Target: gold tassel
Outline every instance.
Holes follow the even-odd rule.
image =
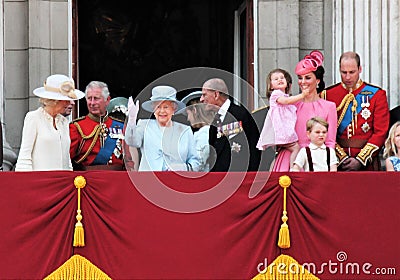
[[[318,280],[319,278],[314,275],[302,265],[300,264],[293,258],[291,256],[282,254],[275,259],[268,267],[264,268],[263,271],[259,271],[259,274],[252,278],[252,280],[279,280],[277,279],[286,280]],[[314,270],[313,273],[317,273]]]
[[[284,192],[283,199],[283,212],[282,221],[283,223],[280,228],[279,233],[278,246],[283,249],[291,248],[290,247],[290,239],[289,228],[287,223],[288,219],[287,212],[287,205],[286,201],[287,193],[287,189],[290,185],[291,184],[291,180],[289,176],[285,175],[279,178],[279,185],[283,188]]]
[[[81,247],[85,246],[84,237],[84,230],[83,225],[81,221],[83,217],[81,213],[82,213],[81,208],[81,189],[85,187],[86,183],[86,179],[82,176],[76,176],[74,180],[74,184],[75,186],[78,190],[78,206],[76,220],[77,218],[77,223],[75,224],[74,237],[73,246],[76,247]]]
[[[44,279],[47,280],[83,280],[87,279],[106,280],[110,280],[111,278],[92,263],[88,260],[82,256],[78,255],[74,255],[62,265]]]
[[[82,217],[81,212],[81,210],[77,210],[78,213],[76,217],[78,221],[75,226],[74,235],[74,247],[82,247],[85,245],[84,240],[84,232],[83,225],[81,222]]]
[[[290,248],[290,237],[289,228],[286,222],[288,218],[287,219],[286,213],[287,215],[286,211],[283,211],[283,214],[282,219],[283,223],[280,228],[279,233],[278,247],[283,248],[283,249]]]

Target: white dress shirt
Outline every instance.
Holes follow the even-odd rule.
[[[329,149],[330,155],[330,166],[338,163],[335,152],[332,148],[327,148],[325,144],[318,146],[310,142],[309,146],[313,163],[314,171],[328,171],[327,158],[327,153],[326,149]],[[306,148],[301,148],[294,162],[296,164],[301,167],[305,171],[310,171],[307,157]]]

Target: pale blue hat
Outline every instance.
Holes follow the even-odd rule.
[[[174,102],[177,106],[175,112],[185,108],[185,104],[182,102],[177,100],[176,97],[177,92],[175,88],[171,87],[172,86],[160,85],[162,86],[157,86],[152,89],[152,94],[151,99],[142,103],[142,108],[145,110],[149,112],[153,112],[154,110],[152,103],[154,102],[163,101],[170,101]]]

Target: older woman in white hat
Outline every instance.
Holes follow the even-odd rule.
[[[45,82],[43,87],[38,88],[33,91],[34,95],[38,96],[41,106],[37,110],[28,112],[25,117],[20,150],[15,169],[17,171],[34,171],[57,170],[72,170],[72,166],[69,153],[70,148],[69,125],[68,119],[62,115],[71,102],[84,97],[84,93],[75,89],[74,80],[64,75],[56,74],[48,77]]]
[[[141,149],[141,159],[138,171],[198,171],[199,165],[199,161],[195,147],[193,135],[190,127],[176,122],[172,121],[172,116],[179,110],[184,108],[185,104],[176,99],[176,89],[172,87],[163,85],[152,88],[152,95],[150,99],[142,104],[142,108],[147,111],[154,113],[156,119],[139,120],[136,125],[137,116],[139,109],[139,100],[135,104],[130,96],[128,106],[128,122],[125,136],[125,140],[128,145]]]

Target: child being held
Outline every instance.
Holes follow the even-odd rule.
[[[267,96],[270,101],[270,107],[266,117],[264,123],[257,146],[258,150],[264,150],[270,146],[276,146],[279,148],[286,148],[291,152],[290,161],[290,165],[291,167],[300,148],[297,135],[295,131],[295,126],[297,118],[296,113],[296,106],[292,105],[304,98],[304,93],[293,96],[289,95],[292,80],[290,74],[286,71],[282,69],[274,69],[267,75]]]
[[[326,147],[325,142],[329,125],[325,120],[319,117],[315,117],[307,121],[306,127],[307,131],[307,136],[310,140],[310,143],[308,147],[301,148],[297,156],[291,169],[291,171],[337,171],[338,161],[334,150]]]
[[[385,142],[385,147],[383,157],[387,159],[385,161],[386,165],[386,171],[400,171],[400,153],[399,155],[400,147],[400,121],[399,121],[395,123],[394,123],[391,128],[390,128],[388,137]]]

